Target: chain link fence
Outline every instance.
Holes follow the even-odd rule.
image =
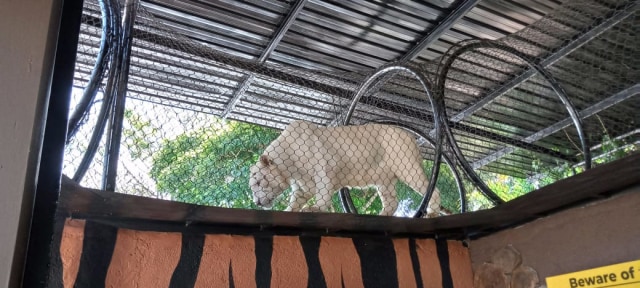
[[[425,213],[430,217],[492,207],[586,169],[592,161],[595,166],[638,151],[640,56],[640,16],[636,1],[570,1],[513,35],[494,41],[474,39],[454,44],[442,57],[431,62],[398,65],[411,68],[378,77],[355,103],[354,95],[375,72],[369,71],[346,72],[285,66],[256,59],[244,52],[262,48],[257,42],[231,51],[194,39],[198,29],[169,25],[136,3],[124,112],[109,122],[123,121],[115,192],[218,207],[299,211],[344,212],[343,202],[352,202],[353,209],[362,214],[414,216],[426,194]],[[95,98],[85,96],[95,73],[105,35],[105,13],[104,2],[86,1],[81,29],[71,110],[84,112],[65,150],[64,173],[90,188],[103,188],[109,133],[97,128],[108,119],[101,111],[108,103],[109,77],[97,75]],[[123,13],[125,7],[113,0],[113,13]],[[337,191],[349,186],[348,200]],[[113,73],[114,64],[105,60],[108,73]],[[104,57],[112,60],[117,44]],[[93,144],[95,156],[86,157]],[[437,175],[434,187],[428,187]]]

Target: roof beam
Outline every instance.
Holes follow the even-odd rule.
[[[420,40],[406,53],[397,60],[399,64],[404,64],[411,61],[420,55],[420,53],[438,39],[454,25],[457,21],[463,17],[481,1],[479,0],[462,0],[462,2],[439,22],[429,33]],[[369,90],[369,94],[374,94],[378,92],[385,83],[394,77],[398,73],[389,73],[382,76]],[[327,124],[329,126],[334,126],[342,124],[340,119],[343,119],[347,112],[343,111]]]
[[[613,150],[599,155],[592,158],[595,160],[609,155],[616,152],[632,146],[640,144],[640,140],[631,140],[634,142],[624,145]],[[616,137],[612,140],[619,140],[629,138],[636,135],[640,135],[640,129],[636,129],[619,136]],[[539,180],[546,176],[545,173],[540,173],[527,177],[527,181],[531,183],[535,181]],[[593,151],[599,148],[604,144],[601,143],[589,148]],[[582,163],[578,163],[571,166],[573,168],[581,166],[585,163],[583,161]],[[535,188],[538,189],[538,187]]]
[[[236,70],[240,70],[246,74],[263,75],[290,83],[307,83],[305,84],[299,84],[316,91],[326,93],[337,97],[342,100],[349,101],[348,95],[353,92],[347,88],[327,84],[307,79],[302,76],[285,72],[261,65],[254,62],[243,61],[218,55],[214,58],[194,44],[188,43],[182,43],[181,47],[171,47],[173,49],[199,57],[206,59],[210,59],[222,67]],[[539,152],[550,156],[569,161],[578,161],[573,157],[535,145],[514,140],[510,138],[487,131],[459,123],[448,121],[445,123],[454,129],[461,130],[476,136],[484,137],[509,145],[514,145],[520,148]],[[371,105],[375,108],[411,116],[429,122],[433,122],[432,116],[427,109],[423,109],[419,106],[405,106],[409,103],[399,103],[394,99],[368,96],[361,99],[361,102],[365,105]],[[134,28],[133,34],[135,38],[145,39],[147,42],[164,47],[169,47],[166,43],[171,43],[171,39],[161,35]],[[159,53],[168,53],[168,51],[156,51]],[[97,19],[94,23],[101,23]]]
[[[549,156],[571,162],[576,162],[578,158],[568,155],[540,146],[523,141],[514,139],[495,133],[470,126],[460,123],[455,123],[448,121],[444,124],[458,131],[463,131],[469,134],[513,146],[538,153],[549,155]],[[422,121],[433,123],[434,122],[433,115],[430,114],[422,110],[405,107],[389,101],[372,97],[362,97],[359,103],[374,108],[406,115],[409,117],[413,117]]]
[[[288,14],[265,49],[262,53],[258,60],[258,64],[264,64],[270,56],[291,26],[302,10],[307,1],[308,0],[298,0]],[[232,98],[222,114],[220,118],[226,119],[233,110],[250,86],[255,78],[255,74],[251,73],[241,82],[239,87],[234,94]]]
[[[611,96],[579,112],[580,118],[584,119],[594,115],[610,107],[628,99],[640,93],[640,82]],[[528,143],[533,143],[557,132],[573,124],[571,117],[568,117],[553,124],[522,139],[521,141]],[[474,169],[478,169],[503,157],[511,153],[517,149],[515,147],[510,146],[501,149],[471,164]]]
[[[420,55],[420,53],[438,39],[454,25],[457,21],[463,17],[481,1],[479,0],[463,0],[460,4],[437,24],[425,37],[418,41],[416,45],[404,55],[400,57],[399,62],[404,63],[411,61]]]
[[[637,11],[640,6],[640,1],[634,1],[629,8],[615,13],[598,25],[583,33],[573,40],[550,55],[540,62],[540,66],[544,68],[548,67],[590,41],[601,34],[619,23]],[[494,100],[507,92],[523,83],[532,77],[537,73],[535,69],[530,68],[522,74],[496,89],[476,103],[466,108],[449,119],[454,122],[460,122],[494,101]]]

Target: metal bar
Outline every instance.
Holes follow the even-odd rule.
[[[110,83],[114,81],[115,77],[114,76],[110,76],[104,96],[103,102],[99,114],[86,150],[72,178],[72,180],[79,183],[87,172],[95,154],[96,153],[106,125],[113,99],[113,91],[112,86]]]
[[[482,180],[472,168],[464,156],[453,135],[449,126],[445,124],[447,120],[445,114],[446,116],[446,110],[443,103],[444,100],[441,96],[441,105],[444,114],[437,120],[443,122],[442,129],[445,135],[445,137],[450,146],[462,169],[472,182],[494,205],[498,205],[506,202],[493,192]],[[442,132],[437,132],[436,135],[441,133]]]
[[[178,49],[206,59],[210,59],[222,67],[244,70],[243,72],[259,75],[263,75],[290,83],[306,83],[310,89],[339,97],[346,100],[351,101],[347,95],[353,93],[348,89],[318,82],[287,72],[255,64],[255,62],[246,62],[217,55],[215,58],[199,49],[199,46],[192,46],[188,43],[183,43],[179,48],[173,47],[173,49]],[[413,115],[424,120],[432,121],[432,115],[425,113],[423,107],[411,107],[402,105],[376,97],[362,97],[363,103],[370,104],[377,108],[394,112]],[[461,124],[454,124],[450,120],[446,123],[450,125],[455,129],[460,129],[475,135],[487,137],[497,137],[492,139],[505,143],[513,142],[513,139],[493,133]],[[161,35],[149,33],[145,31],[134,29],[134,35],[156,45],[165,46],[172,41]],[[534,149],[534,151],[541,151],[555,157],[569,161],[573,161],[565,155],[542,147],[522,142],[515,144],[525,149]],[[431,133],[430,137],[435,137]]]
[[[109,117],[114,97],[115,89],[119,68],[118,60],[122,52],[120,48],[120,38],[116,37],[110,37],[113,55],[111,57],[111,66],[105,90],[103,102],[99,112],[98,117],[86,150],[82,157],[81,161],[73,175],[72,180],[79,183],[87,172],[100,144],[107,121]],[[112,35],[120,35],[121,28],[120,23],[121,16],[119,10],[119,3],[114,0],[106,0],[111,2],[110,8],[112,9],[111,15],[115,23],[112,27]]]
[[[226,119],[230,113],[231,113],[246,91],[251,85],[255,78],[255,74],[251,73],[252,74],[248,74],[239,87],[235,92],[232,98],[227,105],[224,110],[221,117],[222,119]]]
[[[470,134],[495,141],[516,146],[516,147],[549,155],[549,156],[573,162],[578,161],[575,157],[562,154],[562,153],[540,146],[522,141],[517,140],[495,133],[480,129],[460,123],[456,123],[444,120],[443,124],[451,128],[459,131],[463,131]],[[378,109],[399,113],[414,117],[422,121],[426,121],[431,123],[435,123],[433,115],[414,109],[409,109],[390,102],[370,97],[362,97],[359,102],[361,104],[365,104]],[[432,135],[428,135],[433,138],[435,133]],[[347,115],[352,115],[348,113]]]
[[[289,83],[311,83],[309,87],[314,87],[311,89],[333,95],[337,93],[344,95],[350,94],[349,90],[315,81],[290,73],[256,64],[255,62],[244,61],[219,55],[214,57],[203,50],[201,46],[188,43],[183,43],[178,47],[171,47],[166,43],[172,43],[172,39],[166,36],[138,29],[134,29],[134,38],[144,39],[146,42],[175,50],[213,61],[217,65],[221,68],[239,70],[244,70],[243,72],[256,74],[277,79]],[[100,18],[92,18],[98,21]]]
[[[108,136],[105,149],[106,150],[105,157],[102,189],[106,191],[115,191],[118,162],[124,118],[126,96],[132,45],[133,41],[133,27],[135,22],[138,0],[126,0],[124,10],[124,14],[122,34],[122,46],[119,48],[123,49],[120,60],[121,62],[118,77],[116,93],[114,100],[112,117],[110,117],[110,128],[107,135]]]
[[[612,140],[617,141],[631,137],[631,136],[640,135],[640,128],[638,128],[624,134],[618,136],[612,139]],[[601,143],[594,146],[592,146],[590,150],[593,150],[591,151],[598,149],[602,147],[604,143]],[[640,140],[640,137],[638,137],[639,138]]]
[[[640,84],[636,84],[615,94],[579,112],[580,119],[585,119],[594,115],[610,107],[628,99],[640,93]],[[556,123],[530,135],[521,140],[527,143],[532,143],[551,135],[571,125],[573,121],[571,117],[568,117]],[[473,163],[472,168],[476,169],[480,168],[503,157],[508,154],[512,153],[516,148],[510,146],[497,151]]]
[[[403,63],[408,62],[414,59],[425,49],[438,39],[454,25],[457,21],[463,17],[478,4],[481,0],[465,0],[450,13],[435,27],[408,52],[399,59],[399,62]]]
[[[342,206],[346,214],[347,213],[357,214],[358,212],[354,205],[349,193],[350,193],[349,189],[345,187],[344,187],[339,190],[339,198]]]
[[[595,160],[608,155],[624,149],[631,146],[640,144],[640,141],[635,141],[630,143],[603,154],[600,154],[592,159]],[[619,140],[628,138],[632,136],[640,134],[640,128],[616,137],[612,140]],[[543,173],[539,173],[534,175],[527,177],[527,182],[531,182],[539,180],[546,175]],[[589,148],[593,151],[599,148],[604,144],[601,143]],[[574,169],[584,164],[582,163],[578,163],[570,167]]]
[[[594,160],[609,156],[610,155],[619,151],[628,155],[629,152],[625,152],[626,149],[632,147],[640,147],[640,141],[637,141],[630,143],[616,148],[612,150],[605,153],[600,154],[593,158]],[[583,163],[579,163],[571,167],[572,168],[574,169],[582,164]]]
[[[270,41],[270,42],[266,48],[263,52],[258,61],[260,63],[264,63],[268,59],[290,27],[301,12],[307,0],[299,0],[291,10],[283,23],[278,29],[274,37]]]
[[[440,72],[437,84],[437,91],[441,92],[445,90],[445,83],[448,72],[456,58],[466,52],[482,48],[491,48],[498,49],[505,51],[514,55],[526,62],[529,67],[544,77],[563,104],[573,121],[580,138],[581,143],[585,152],[585,168],[589,169],[591,164],[590,157],[590,152],[587,150],[589,146],[587,137],[584,133],[582,122],[575,107],[564,90],[555,80],[548,71],[547,71],[525,54],[512,47],[491,41],[481,40],[470,44],[465,45],[461,48],[452,53],[443,66]],[[454,125],[459,125],[459,123],[448,121]],[[452,145],[456,145],[455,143],[450,141]],[[452,135],[451,132],[446,132]],[[470,165],[468,168],[472,169]]]
[[[292,8],[282,24],[278,29],[261,55],[258,60],[258,64],[263,64],[270,56],[300,13],[308,0],[300,0],[296,2],[294,7]],[[255,74],[250,73],[238,88],[227,106],[221,116],[222,119],[226,119],[233,110],[250,86],[255,78]]]
[[[636,1],[629,8],[619,11],[598,25],[587,31],[540,62],[539,66],[548,67],[590,41],[636,12],[640,6],[640,2]],[[530,68],[525,72],[493,91],[476,103],[466,108],[449,119],[454,122],[460,122],[492,102],[497,98],[512,89],[534,76],[538,72],[534,69]]]
[[[3,285],[8,283],[8,287],[43,287],[56,286],[50,282],[51,265],[57,261],[55,249],[61,247],[54,245],[59,239],[54,239],[54,228],[60,193],[63,160],[74,71],[74,66],[81,23],[83,1],[54,1],[51,5],[53,13],[50,20],[46,43],[52,48],[52,53],[46,53],[42,64],[44,68],[41,76],[49,85],[40,89],[44,97],[37,97],[43,102],[42,109],[37,109],[34,130],[32,149],[29,159],[29,167],[25,177],[26,184],[22,217],[26,223],[20,224],[21,228],[15,241],[15,252],[11,279],[4,278]]]
[[[466,199],[466,194],[464,186],[457,169],[455,169],[455,163],[451,159],[446,153],[442,153],[443,161],[448,167],[453,176],[457,186],[460,199],[461,208],[460,213],[465,213],[467,208]],[[420,146],[426,143],[435,148],[435,141],[419,130],[411,126],[395,120],[380,119],[382,120],[375,120],[370,122],[374,123],[397,126],[415,134],[420,137],[417,143]]]
[[[573,157],[568,156],[556,151],[532,144],[519,141],[515,141],[511,138],[505,136],[480,129],[460,123],[446,122],[451,128],[458,130],[467,132],[467,133],[496,141],[506,144],[511,144],[523,149],[540,152],[554,157],[568,161],[578,161]],[[404,114],[413,117],[421,121],[434,122],[433,116],[423,110],[418,110],[417,107],[409,107],[385,100],[377,98],[367,97],[361,97],[358,105],[368,105],[371,107],[395,113]],[[348,110],[345,110],[344,115],[346,116]],[[393,74],[393,71],[388,72]]]
[[[430,30],[428,34],[423,38],[405,54],[399,58],[398,63],[403,64],[411,61],[417,57],[422,51],[428,47],[453,26],[457,21],[463,17],[481,1],[479,0],[464,0],[461,4],[445,17],[437,26]],[[384,84],[394,77],[398,73],[388,73],[378,79],[376,83],[373,84],[369,90],[371,95],[378,92]],[[327,126],[334,126],[339,124],[341,120],[345,117],[346,111],[344,111],[336,116]]]
[[[433,109],[433,116],[436,121],[433,121],[434,125],[436,131],[440,132],[444,123],[442,123],[443,115],[441,110],[444,106],[434,98],[428,87],[427,80],[423,74],[416,70],[410,67],[398,65],[395,63],[389,63],[379,68],[372,74],[365,79],[358,88],[355,93],[350,106],[342,124],[347,126],[355,110],[355,108],[360,99],[370,86],[375,83],[376,79],[383,76],[388,73],[402,72],[409,73],[419,81],[429,100]],[[419,207],[414,217],[419,218],[423,216],[429,201],[436,187],[435,185],[438,177],[442,155],[442,133],[436,133],[435,140],[435,154],[431,176],[432,181],[429,184]],[[345,197],[351,197],[347,193]]]
[[[113,22],[111,2],[108,0],[100,0],[99,2],[102,19],[102,33],[100,41],[100,49],[93,68],[91,74],[89,81],[84,90],[81,99],[76,106],[72,114],[69,118],[67,138],[67,143],[73,137],[81,125],[81,123],[87,116],[88,112],[95,97],[99,86],[101,84],[106,70],[112,43],[111,38],[115,35],[111,33]]]

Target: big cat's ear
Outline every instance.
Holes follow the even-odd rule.
[[[269,157],[265,155],[261,155],[260,157],[260,161],[264,166],[268,166],[272,164],[273,164],[273,162]]]

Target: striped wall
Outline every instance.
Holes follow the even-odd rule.
[[[53,256],[49,287],[280,287],[472,287],[472,273],[468,250],[461,242],[427,239],[364,237],[343,238],[337,237],[273,236],[253,236],[210,234],[183,232],[156,232],[125,229],[90,221],[65,219],[59,226],[58,240],[53,242],[60,247]]]

